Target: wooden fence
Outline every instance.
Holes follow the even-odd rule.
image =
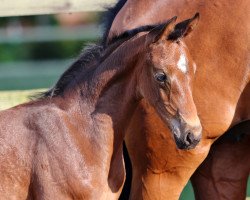
[[[117,0],[39,0],[0,0],[0,17],[35,15],[66,13],[81,12],[102,11],[105,7],[110,6],[117,2]],[[2,36],[0,39],[0,43],[16,43],[44,41],[69,40],[69,35],[73,40],[82,39],[91,40],[95,39],[100,35],[99,31],[95,26],[88,26],[90,27],[83,26],[69,29],[61,27],[35,27],[25,29],[25,34],[20,37],[14,38],[5,34],[5,30],[0,29],[0,35]],[[29,100],[29,96],[40,90],[26,90],[22,91],[0,91],[0,110],[8,108],[27,101]],[[50,34],[45,34],[45,31],[49,32]],[[60,31],[60,34],[56,33]],[[47,36],[51,36],[48,38]]]
[[[99,11],[103,10],[104,6],[111,5],[117,1],[115,0],[0,0],[0,17],[12,16],[35,15],[47,14],[66,13],[78,12],[87,11]]]

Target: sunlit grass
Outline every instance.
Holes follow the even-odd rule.
[[[6,109],[17,105],[29,101],[31,96],[39,92],[41,92],[45,90],[46,89],[37,89],[35,90],[25,90],[7,91],[0,91],[0,110]]]

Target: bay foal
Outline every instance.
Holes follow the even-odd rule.
[[[90,60],[83,56],[72,65],[61,77],[54,88],[46,93],[38,100],[0,112],[0,195],[1,199],[112,199],[118,199],[125,177],[122,149],[122,143],[124,136],[125,130],[138,103],[142,98],[147,99],[167,126],[171,129],[177,144],[182,148],[190,148],[195,146],[201,138],[201,126],[192,97],[191,86],[195,71],[194,64],[181,38],[188,34],[197,22],[198,14],[195,17],[175,25],[176,17],[158,26],[147,26],[132,30],[121,35],[118,41],[104,51],[100,48],[96,48],[94,55]],[[161,137],[165,137],[164,132]]]

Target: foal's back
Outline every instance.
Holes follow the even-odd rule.
[[[92,186],[95,185],[96,188],[101,187],[102,177],[90,176],[89,171],[95,170],[89,166],[94,165],[95,160],[91,154],[93,148],[91,142],[85,139],[83,144],[79,144],[79,137],[85,137],[82,133],[82,126],[88,125],[83,121],[79,121],[76,114],[72,116],[71,110],[67,110],[69,106],[60,106],[60,100],[55,103],[52,101],[43,100],[21,105],[17,107],[0,112],[0,178],[1,182],[0,187],[0,193],[1,199],[38,199],[74,199],[96,198],[93,196],[88,196],[88,191],[93,190]],[[98,169],[95,169],[98,175]],[[71,105],[71,109],[75,106]]]
[[[59,109],[46,105],[40,105],[38,103],[26,104],[0,112],[0,164],[1,162],[0,175],[1,182],[0,187],[0,194],[3,199],[25,199],[28,195],[28,188],[38,182],[42,181],[39,176],[39,171],[43,171],[44,175],[52,169],[48,168],[52,152],[51,150],[52,146],[51,143],[55,142],[56,134],[52,135],[51,130],[56,131],[60,118],[55,119],[55,115],[61,115]],[[12,189],[14,184],[14,190]],[[46,188],[42,188],[43,191]],[[49,139],[50,136],[52,140]]]

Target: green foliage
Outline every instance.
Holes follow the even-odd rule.
[[[48,42],[26,43],[2,43],[0,46],[0,62],[4,62],[24,60],[40,60],[57,59],[61,59],[70,58],[77,55],[85,43],[94,41],[86,41],[72,40],[70,41],[56,41]],[[25,31],[25,27],[54,26],[60,25],[58,19],[53,15],[43,15],[41,16],[35,16],[13,17],[6,17],[0,18],[0,28],[5,31],[1,32],[4,34],[6,29],[7,33],[9,28],[22,27]],[[84,16],[86,21],[86,23],[92,23],[96,22],[98,17],[98,13],[91,13],[88,15]],[[17,37],[21,37],[18,35],[17,33]]]
[[[1,17],[0,20],[0,27],[5,27],[12,24],[17,24],[15,23],[21,24],[24,26],[34,26],[38,24],[40,25],[47,24],[54,25],[58,25],[58,23],[54,16],[55,15],[40,15],[38,16],[29,16],[11,17]]]
[[[17,43],[11,44],[4,44],[0,45],[0,62],[18,61],[21,60],[39,60],[60,59],[71,58],[77,56],[85,44],[91,42],[95,42],[93,41],[60,41],[58,42],[51,42],[35,43],[15,44]]]

